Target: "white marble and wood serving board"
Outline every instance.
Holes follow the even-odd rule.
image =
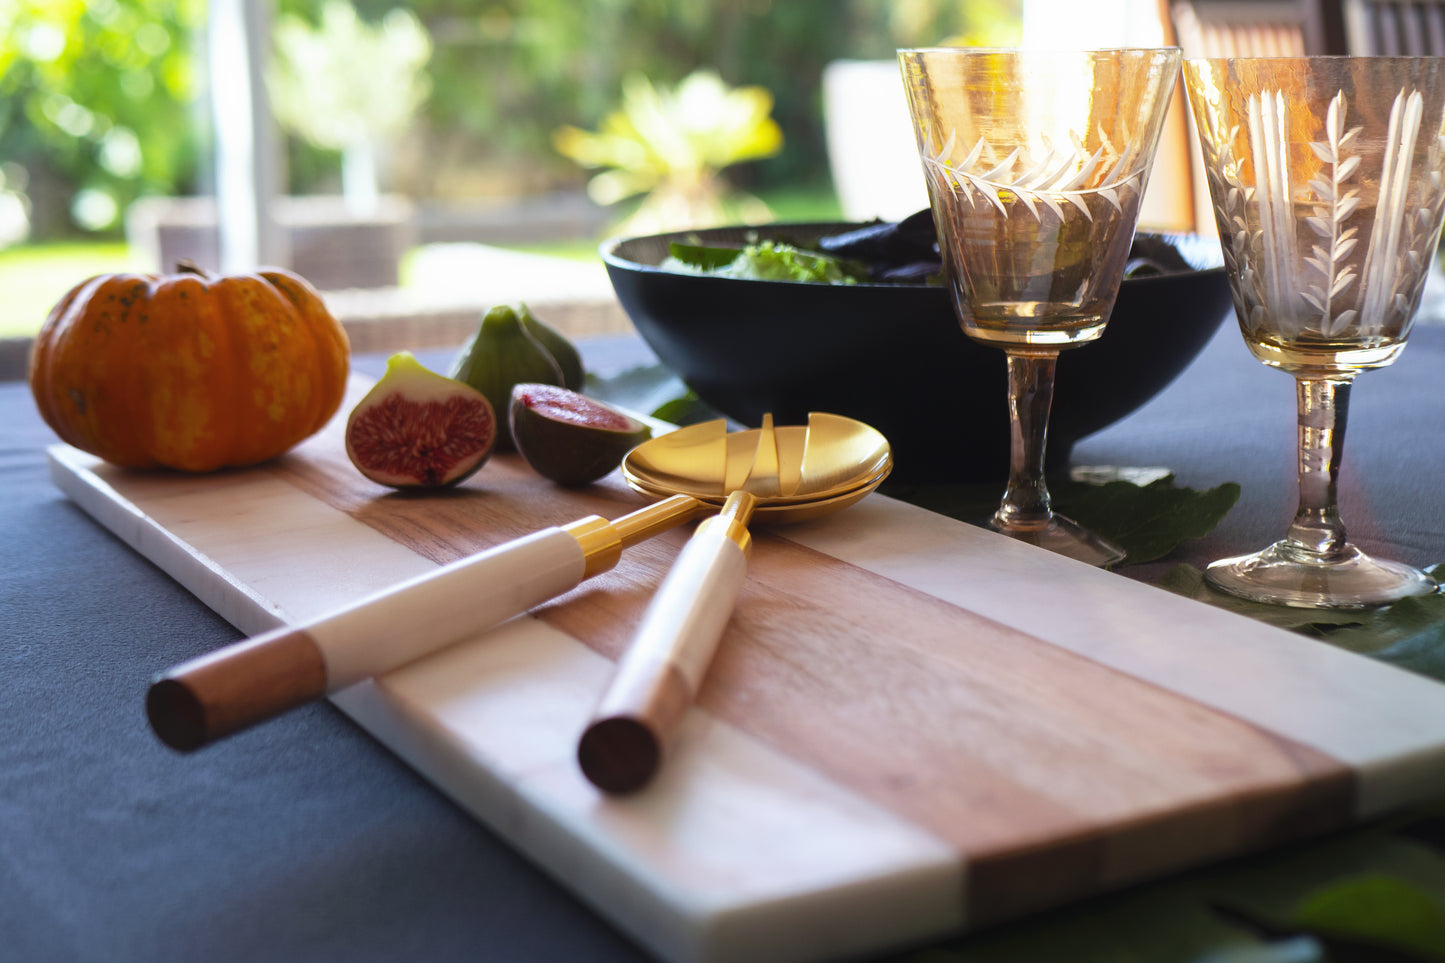
[[[680,529],[628,550],[617,568],[495,630],[340,693],[333,700],[366,730],[658,957],[670,961],[792,961],[858,958],[1043,909],[1094,893],[1364,820],[1445,790],[1445,685],[1005,539],[875,494],[837,515],[775,531],[757,530],[746,583],[704,689],[661,776],[640,795],[618,799],[599,794],[577,770],[574,745],[651,595],[688,533]],[[498,456],[458,489],[425,496],[394,495],[364,480],[345,459],[340,420],[284,458],[256,469],[198,476],[120,471],[65,446],[51,450],[53,479],[74,501],[247,634],[304,620],[446,562],[530,531],[590,514],[615,517],[642,503],[614,477],[587,489],[560,489],[534,475],[514,456]]]

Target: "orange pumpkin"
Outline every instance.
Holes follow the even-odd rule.
[[[308,282],[282,269],[218,277],[184,263],[177,275],[112,274],[94,277],[76,286],[55,305],[35,340],[29,367],[29,383],[42,417],[64,441],[114,464],[134,468],[166,467],[197,472],[254,464],[279,455],[324,426],[342,402],[349,366],[349,342],[343,329]]]

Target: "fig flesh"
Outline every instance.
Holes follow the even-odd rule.
[[[482,393],[467,385],[428,370],[410,352],[400,352],[389,358],[386,372],[350,413],[345,432],[345,449],[354,466],[370,480],[396,489],[451,486],[474,473],[487,461],[496,443],[498,424],[495,409]]]
[[[625,454],[652,434],[648,425],[605,404],[560,386],[523,382],[513,388],[509,411],[512,433],[518,451],[533,469],[550,480],[565,485],[580,485],[596,481],[618,467]]]

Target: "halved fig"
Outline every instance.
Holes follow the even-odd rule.
[[[439,487],[453,485],[474,473],[491,455],[497,436],[498,423],[494,408],[482,393],[467,385],[426,369],[410,352],[400,352],[390,357],[385,374],[352,410],[346,426],[345,445],[348,456],[361,474],[380,484],[396,488]]]
[[[518,450],[531,467],[546,478],[563,485],[580,485],[596,481],[618,467],[624,455],[651,435],[650,426],[605,404],[560,386],[523,382],[512,389],[509,416],[512,436]]]

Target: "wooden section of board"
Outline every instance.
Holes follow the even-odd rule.
[[[688,533],[678,530],[627,550],[619,566],[519,620],[340,694],[337,703],[429,778],[661,957],[678,960],[810,960],[872,952],[1041,909],[1106,889],[1339,826],[1437,792],[1445,771],[1445,686],[874,495],[837,516],[757,534],[747,580],[706,685],[659,780],[635,798],[604,798],[578,774],[574,745],[653,592]],[[641,501],[613,478],[585,489],[561,489],[536,477],[514,456],[500,456],[457,490],[424,496],[390,494],[365,481],[345,460],[336,426],[265,468],[202,478],[124,473],[67,448],[54,451],[54,477],[72,498],[249,633],[306,618],[486,546],[588,514],[621,515]]]

